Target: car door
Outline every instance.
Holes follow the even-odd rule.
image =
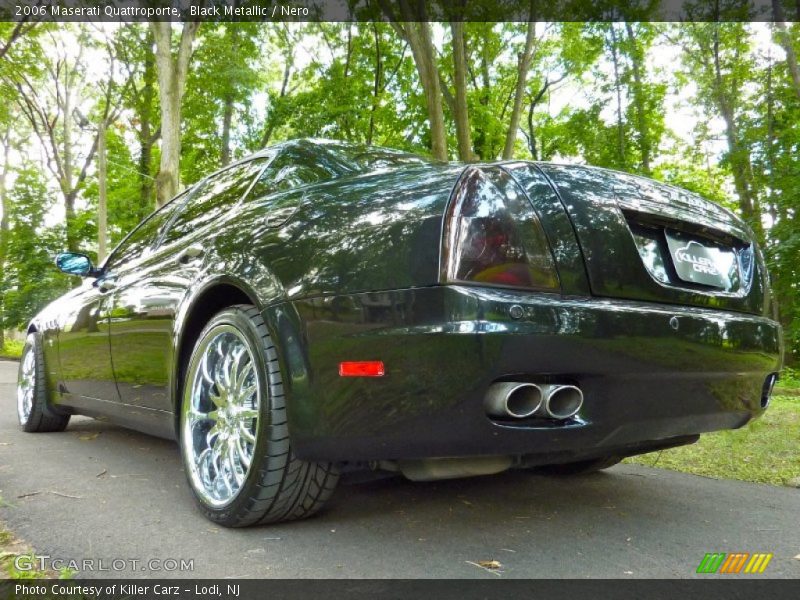
[[[58,342],[60,369],[59,390],[67,396],[67,403],[69,396],[114,401],[119,399],[113,372],[108,337],[109,331],[105,308],[108,301],[108,297],[105,278],[101,275],[98,279],[87,278],[80,287],[74,290],[59,302],[61,309],[58,319]]]
[[[113,267],[116,286],[110,305],[110,341],[115,374],[122,403],[151,409],[171,411],[168,385],[171,371],[174,323],[178,309],[202,271],[209,240],[245,193],[263,166],[263,160],[255,160],[229,168],[202,181],[182,200],[169,217],[155,245],[138,260]]]
[[[122,274],[133,272],[143,269],[152,255],[159,239],[170,220],[189,192],[185,192],[148,217],[115,248],[103,267],[103,279],[102,288],[105,292],[105,298],[101,308],[108,337],[107,341],[110,358],[115,345],[110,337],[113,330],[119,333],[120,323],[126,323],[125,314],[115,308],[115,298],[118,294]],[[125,384],[138,385],[140,381],[150,380],[155,372],[148,349],[150,331],[146,332],[128,348],[124,348],[121,352],[128,355],[128,364],[132,365],[127,371],[121,370],[112,362],[112,375],[117,391]],[[158,300],[146,294],[137,300],[148,307]],[[163,325],[156,319],[152,324],[152,329],[156,330]],[[118,395],[119,402],[127,403],[125,397]],[[118,324],[116,328],[111,325]]]

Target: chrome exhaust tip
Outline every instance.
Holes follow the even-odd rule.
[[[539,410],[543,402],[543,391],[537,384],[518,382],[499,382],[491,385],[486,395],[484,403],[486,412],[490,415],[500,417],[525,418],[531,416]]]
[[[545,397],[543,402],[539,409],[538,414],[554,419],[562,420],[570,418],[579,412],[583,404],[583,393],[577,386],[571,385],[550,385],[545,391]]]

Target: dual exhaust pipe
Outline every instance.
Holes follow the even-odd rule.
[[[485,397],[485,409],[490,416],[521,419],[534,416],[559,420],[568,419],[578,413],[583,404],[583,393],[577,386],[571,385],[549,384],[544,385],[522,382],[500,382],[492,384]]]

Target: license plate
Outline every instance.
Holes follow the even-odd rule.
[[[674,231],[665,231],[666,238],[673,264],[678,277],[683,281],[717,288],[726,289],[731,285],[731,270],[735,256],[732,249],[723,248]]]

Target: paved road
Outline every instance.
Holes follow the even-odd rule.
[[[328,510],[315,519],[291,524],[230,531],[207,522],[194,509],[174,444],[89,419],[74,418],[65,433],[25,435],[17,429],[14,400],[15,363],[0,362],[0,494],[7,504],[0,511],[0,519],[40,553],[64,559],[103,559],[108,567],[112,559],[193,559],[194,571],[183,576],[212,577],[498,577],[468,562],[497,559],[503,566],[500,577],[690,577],[706,551],[774,552],[775,556],[765,575],[800,578],[800,526],[800,494],[798,490],[710,479],[624,464],[601,474],[567,479],[549,478],[516,471],[491,477],[422,484],[393,479],[340,486]],[[157,573],[125,571],[100,575],[137,576]]]

